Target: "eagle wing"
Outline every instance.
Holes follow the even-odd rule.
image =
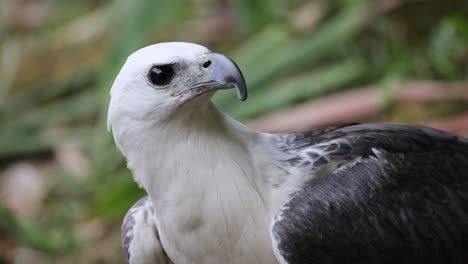
[[[124,218],[121,229],[121,234],[122,246],[129,264],[170,264],[172,262],[167,256],[161,244],[155,221],[155,212],[151,201],[147,195],[133,205],[129,210]]]
[[[315,172],[328,166],[334,168],[329,174],[307,182],[279,211],[274,218],[271,227],[271,232],[277,254],[283,263],[468,263],[468,140],[442,131],[420,126],[386,124],[356,125],[280,135],[280,145],[286,152],[315,153],[312,163]]]

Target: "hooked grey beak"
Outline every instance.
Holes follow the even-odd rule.
[[[246,100],[247,96],[247,88],[245,80],[239,68],[233,60],[221,54],[216,53],[213,58],[213,62],[212,69],[209,75],[209,79],[219,84],[220,85],[215,88],[220,89],[236,88],[238,98],[242,101]]]

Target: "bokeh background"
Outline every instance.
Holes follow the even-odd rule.
[[[0,0],[0,263],[124,263],[120,242],[120,224],[125,212],[143,193],[133,181],[107,130],[105,122],[110,85],[128,55],[139,48],[152,43],[166,41],[183,41],[196,42],[232,57],[243,71],[249,86],[249,100],[240,103],[233,92],[219,92],[214,100],[222,110],[260,130],[274,132],[298,130],[350,122],[399,122],[425,124],[468,136],[468,1],[454,0],[238,0],[114,0]]]

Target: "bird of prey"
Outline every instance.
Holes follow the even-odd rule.
[[[213,94],[220,89],[235,88],[240,99],[245,100],[247,96],[246,83],[237,65],[227,57],[196,44],[173,42],[150,45],[130,55],[112,86],[107,120],[117,146],[124,156],[136,182],[148,193],[129,210],[122,226],[122,243],[129,263],[346,263],[468,263],[468,139],[428,127],[396,124],[356,124],[283,134],[262,133],[245,126],[219,111],[211,101]]]

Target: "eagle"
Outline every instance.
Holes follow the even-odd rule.
[[[429,127],[399,124],[355,124],[279,134],[263,133],[246,126],[218,110],[211,100],[217,90],[235,88],[240,101],[247,99],[247,86],[241,71],[234,61],[197,44],[177,42],[155,44],[141,49],[130,55],[113,83],[108,113],[108,126],[112,133],[117,147],[124,156],[136,182],[148,194],[128,210],[122,225],[122,244],[129,263],[282,263],[468,263],[468,139]]]

